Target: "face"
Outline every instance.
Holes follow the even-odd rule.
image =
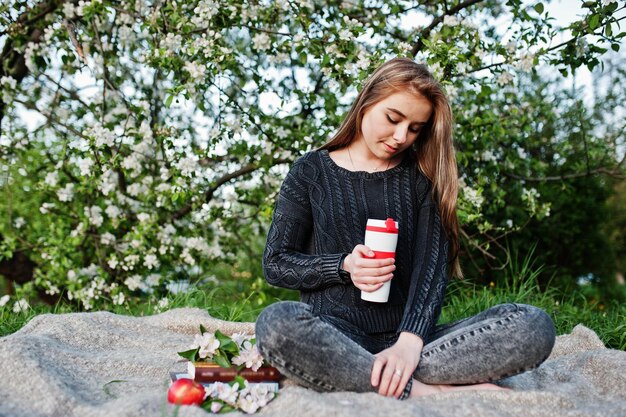
[[[403,92],[397,92],[387,97],[368,109],[364,114],[361,125],[361,136],[358,140],[366,153],[365,157],[388,160],[401,153],[413,145],[421,130],[428,121],[432,112],[432,104],[424,96]]]

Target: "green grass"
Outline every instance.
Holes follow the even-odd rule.
[[[494,305],[513,302],[533,305],[542,308],[552,317],[558,334],[568,333],[579,323],[595,331],[607,347],[626,351],[626,306],[616,301],[606,305],[597,301],[591,302],[580,292],[564,294],[551,287],[542,291],[537,283],[537,278],[543,271],[541,267],[534,268],[528,257],[520,264],[512,260],[507,271],[508,279],[502,284],[492,284],[488,286],[477,286],[467,281],[454,281],[449,284],[440,322],[449,322],[476,314]]]

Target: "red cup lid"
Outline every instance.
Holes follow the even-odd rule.
[[[393,233],[398,232],[398,230],[395,224],[395,222],[393,218],[387,218],[385,222],[385,224],[387,231]]]

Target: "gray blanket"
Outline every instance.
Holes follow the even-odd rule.
[[[185,369],[176,352],[187,349],[201,323],[210,331],[219,329],[228,335],[238,331],[253,332],[253,323],[235,323],[216,320],[200,309],[176,309],[158,315],[147,317],[127,317],[104,312],[38,316],[17,332],[0,339],[0,416],[22,417],[109,416],[174,416],[176,410],[166,402],[169,372]],[[259,415],[283,417],[320,416],[398,417],[407,416],[484,416],[534,416],[626,416],[626,352],[606,349],[595,333],[580,324],[568,335],[559,336],[554,350],[548,361],[535,370],[505,380],[512,391],[447,393],[402,402],[374,394],[339,393],[322,394],[289,384],[281,390],[278,398],[260,411]],[[208,415],[201,408],[181,407],[177,414],[182,417]]]

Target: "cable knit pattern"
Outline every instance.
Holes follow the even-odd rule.
[[[270,284],[300,291],[302,301],[312,306],[314,314],[325,314],[340,317],[357,325],[368,332],[396,332],[406,331],[419,335],[425,340],[438,319],[447,281],[448,242],[443,229],[437,207],[431,196],[431,184],[417,168],[413,155],[408,154],[398,166],[382,172],[353,172],[339,166],[331,159],[326,150],[308,152],[296,161],[289,172],[280,190],[268,236],[263,261],[265,276]],[[340,268],[343,260],[357,244],[363,244],[367,217],[380,219],[393,218],[399,222],[399,238],[396,253],[396,269],[392,282],[389,301],[385,303],[373,303],[361,300],[360,290],[352,284],[349,274]]]

